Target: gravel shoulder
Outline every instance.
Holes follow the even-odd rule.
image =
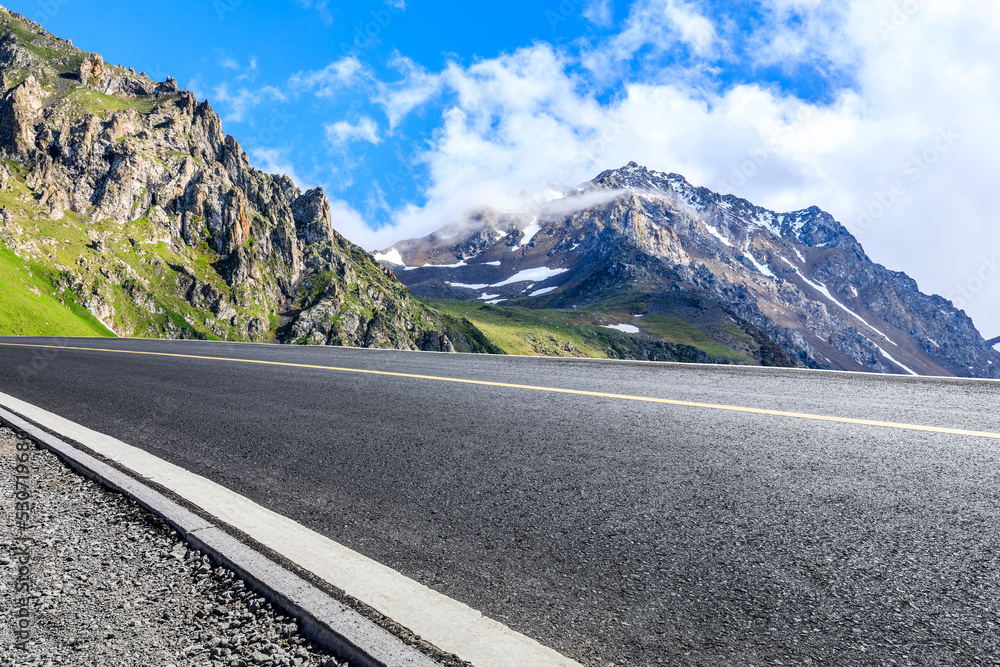
[[[347,664],[308,642],[295,622],[249,590],[239,578],[197,551],[190,551],[174,530],[130,500],[74,473],[52,453],[38,449],[30,442],[18,449],[18,440],[10,430],[0,429],[0,604],[0,664],[29,667],[51,665],[137,666],[270,665],[321,667],[342,667]],[[20,634],[25,619],[28,638]]]

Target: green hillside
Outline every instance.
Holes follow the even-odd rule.
[[[476,301],[459,301],[439,299],[423,299],[430,307],[458,317],[466,318],[507,354],[537,356],[694,361],[711,361],[717,363],[753,363],[750,359],[717,340],[713,340],[706,331],[670,315],[650,314],[637,319],[626,309],[539,309],[499,304],[491,305]],[[636,334],[614,330],[606,327],[621,324],[636,326],[641,331]],[[735,326],[732,332],[726,331],[726,335],[742,335]]]
[[[0,335],[28,336],[35,335],[50,335],[91,337],[96,336],[114,336],[97,319],[77,303],[74,294],[67,290],[59,291],[53,285],[45,269],[37,265],[30,265],[17,257],[0,243]]]

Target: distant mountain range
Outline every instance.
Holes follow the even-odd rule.
[[[854,235],[818,207],[780,214],[735,197],[692,186],[681,175],[660,173],[632,163],[570,190],[555,188],[532,194],[536,210],[526,215],[485,209],[425,237],[401,242],[375,255],[419,297],[479,302],[484,305],[463,311],[486,322],[530,311],[567,314],[567,327],[597,326],[630,343],[619,356],[670,358],[692,347],[704,353],[702,360],[908,374],[1000,378],[1000,355],[984,340],[969,317],[943,298],[922,293],[913,279],[872,262]]]

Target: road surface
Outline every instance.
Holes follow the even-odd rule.
[[[1000,664],[1000,439],[852,423],[850,419],[1000,433],[1000,383],[782,370],[190,342],[0,338],[0,390],[131,444],[207,477],[470,606],[587,665]],[[696,406],[626,398],[664,399],[700,404]],[[759,413],[724,410],[726,406],[760,409]]]

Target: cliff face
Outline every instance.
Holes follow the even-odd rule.
[[[942,297],[924,294],[906,274],[891,271],[871,260],[856,239],[830,215],[816,208],[778,214],[738,198],[691,186],[682,176],[651,171],[633,163],[621,169],[607,171],[571,192],[548,194],[551,199],[526,220],[488,210],[430,236],[400,243],[377,256],[420,296],[480,300],[509,305],[577,312],[613,309],[634,335],[677,341],[681,327],[664,328],[663,317],[678,319],[753,363],[793,363],[812,368],[993,378],[1000,376],[1000,355],[988,345],[967,316]]]
[[[45,274],[54,299],[69,307],[79,304],[117,335],[210,338],[452,351],[490,351],[490,345],[470,323],[443,315],[418,303],[395,277],[335,231],[329,203],[320,189],[303,192],[286,177],[268,175],[251,167],[237,140],[224,134],[219,116],[171,79],[156,83],[140,72],[105,63],[99,55],[85,53],[17,15],[0,8],[0,155],[0,240],[34,275]]]

